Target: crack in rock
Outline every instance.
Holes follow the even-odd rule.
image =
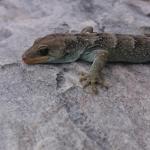
[[[9,64],[0,65],[0,69],[4,69],[16,66],[16,67],[21,65],[18,63],[11,63]]]
[[[73,87],[68,90],[60,95],[60,103],[63,103],[66,110],[68,114],[70,119],[76,126],[78,128],[83,132],[85,133],[87,137],[93,141],[103,150],[108,150],[112,149],[111,145],[110,144],[107,137],[107,134],[102,131],[98,130],[93,127],[89,125],[90,120],[89,120],[87,115],[84,113],[80,107],[80,106],[79,102],[75,99],[69,99],[69,95],[67,98],[68,93],[72,93],[70,92],[75,90],[75,88]]]

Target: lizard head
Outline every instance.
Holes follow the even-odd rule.
[[[25,52],[22,56],[23,61],[27,64],[33,64],[42,63],[46,63],[51,62],[63,57],[65,54],[65,42],[63,37],[62,39],[62,36],[49,35],[42,38],[40,38],[34,41],[33,45],[27,50]]]

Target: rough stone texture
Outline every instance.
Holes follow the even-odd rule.
[[[21,58],[22,53],[30,46],[36,38],[51,33],[58,32],[79,31],[87,25],[93,25],[96,31],[104,31],[123,33],[130,33],[137,34],[141,33],[140,27],[150,25],[150,1],[148,0],[68,0],[0,0],[0,150],[94,150],[150,150],[150,64],[133,65],[119,64],[108,64],[104,72],[111,86],[108,90],[104,89],[99,89],[99,95],[95,96],[89,94],[81,88],[78,79],[78,72],[89,69],[89,64],[80,62],[62,65],[40,65],[28,66],[22,63]]]

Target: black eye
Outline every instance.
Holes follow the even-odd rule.
[[[39,52],[40,56],[47,56],[48,54],[48,50],[49,52],[48,48],[43,49],[39,50]]]

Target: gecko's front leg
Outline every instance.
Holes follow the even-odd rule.
[[[97,52],[95,58],[91,67],[89,73],[81,73],[80,82],[84,84],[83,85],[84,88],[88,86],[91,88],[93,93],[96,94],[97,92],[97,86],[98,84],[104,87],[108,87],[107,86],[102,76],[102,70],[104,67],[108,59],[108,56],[109,54],[107,50],[100,50],[98,51]]]

